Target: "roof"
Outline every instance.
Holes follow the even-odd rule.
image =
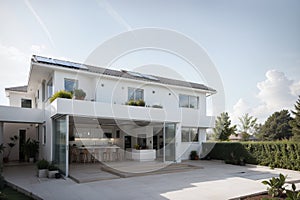
[[[69,68],[82,71],[87,71],[93,73],[101,74],[116,77],[132,79],[137,80],[143,80],[143,81],[159,83],[164,84],[184,87],[197,89],[204,90],[211,93],[216,93],[216,90],[207,86],[203,84],[196,83],[184,81],[173,79],[157,76],[145,74],[130,71],[122,70],[116,70],[110,69],[94,66],[83,64],[55,59],[40,56],[34,55],[33,54],[32,61],[32,62],[58,66],[66,68]]]
[[[23,92],[27,92],[27,85],[25,86],[19,86],[15,87],[5,88],[6,91],[10,91]]]

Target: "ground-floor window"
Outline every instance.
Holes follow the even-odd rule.
[[[181,130],[181,141],[184,142],[197,142],[199,141],[198,136],[198,128],[182,127]]]

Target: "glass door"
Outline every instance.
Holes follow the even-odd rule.
[[[68,146],[69,140],[68,142],[69,134],[68,128],[69,126],[69,117],[70,116],[66,115],[54,119],[54,140],[53,145],[54,157],[54,161],[62,173],[66,176],[68,176]]]
[[[175,162],[176,158],[175,157],[175,144],[176,128],[176,124],[174,123],[165,123],[164,128],[164,162],[167,161],[171,162]]]

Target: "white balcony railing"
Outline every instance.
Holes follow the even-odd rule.
[[[201,115],[198,110],[192,110],[188,109],[176,108],[168,110],[161,108],[144,107],[113,104],[98,102],[87,101],[68,99],[64,99],[58,98],[50,104],[50,108],[51,116],[58,114],[65,114],[77,116],[84,116],[89,117],[102,118],[132,120],[139,120],[155,122],[181,122],[183,126],[193,126],[210,127],[213,119],[209,117]]]

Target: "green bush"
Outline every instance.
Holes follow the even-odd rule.
[[[245,162],[251,164],[257,164],[266,166],[270,166],[272,168],[282,168],[300,171],[300,143],[293,142],[287,141],[280,141],[276,142],[220,142],[216,143],[212,150],[206,157],[210,157],[212,159],[224,160],[227,163],[235,164],[239,164],[238,160],[244,159]],[[211,145],[211,143],[203,143],[205,149],[205,145]]]
[[[50,103],[52,103],[55,99],[60,98],[72,99],[73,96],[70,92],[62,90],[57,92],[50,98]]]
[[[75,89],[73,95],[74,93],[75,99],[84,100],[85,96],[86,98],[86,93],[81,89]]]
[[[271,195],[273,197],[281,197],[285,189],[285,184],[286,178],[287,176],[282,175],[284,174],[280,174],[278,178],[273,177],[268,181],[262,181],[262,184],[270,186],[267,188],[269,195]]]
[[[52,163],[52,164],[49,165],[48,168],[49,171],[55,171],[60,169]]]
[[[135,106],[139,106],[144,107],[145,105],[145,101],[143,100],[136,100],[138,101],[133,100],[129,100],[126,104],[126,105]]]
[[[37,163],[37,168],[40,169],[48,169],[49,165],[49,162],[47,160],[43,159],[41,161],[40,159]]]

